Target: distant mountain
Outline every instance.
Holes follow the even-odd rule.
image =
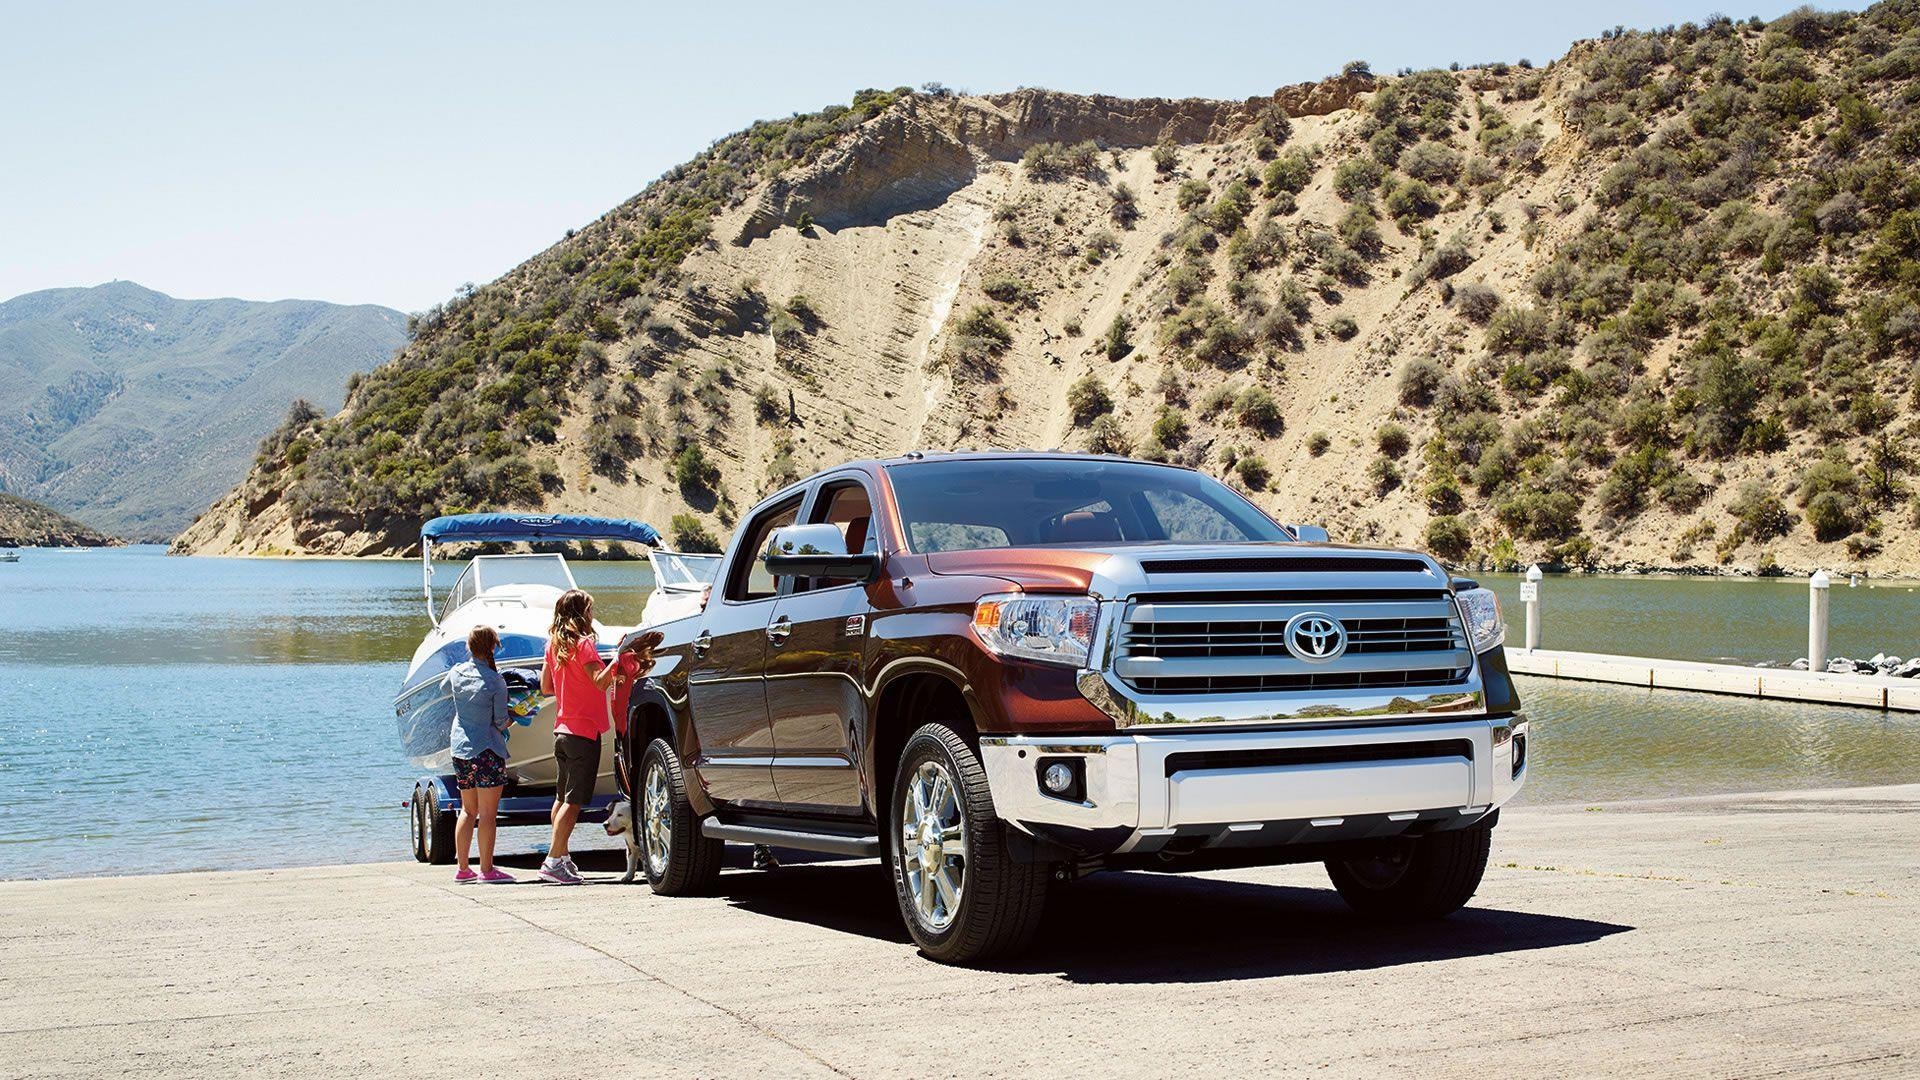
[[[23,547],[93,547],[114,544],[115,540],[42,505],[0,493],[0,548]]]
[[[312,301],[179,300],[126,281],[101,286],[40,291],[0,303],[0,490],[43,502],[107,532],[131,538],[167,538],[248,473],[262,440],[300,397],[331,413],[340,406],[348,377],[386,362],[406,339],[404,314],[375,305],[345,306]]]

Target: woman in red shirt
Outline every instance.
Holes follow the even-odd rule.
[[[601,738],[610,726],[609,691],[646,673],[640,666],[619,662],[609,665],[600,658],[593,621],[593,602],[589,593],[576,589],[567,591],[557,601],[542,673],[542,692],[557,699],[554,754],[558,780],[552,815],[552,833],[548,855],[538,874],[548,883],[572,885],[584,883],[568,852],[570,835],[583,810],[593,800],[601,748]]]

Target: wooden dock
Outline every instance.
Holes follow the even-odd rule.
[[[1509,670],[1517,674],[1759,698],[1826,703],[1904,712],[1920,712],[1920,679],[1841,674],[1553,650],[1510,648],[1505,652]]]

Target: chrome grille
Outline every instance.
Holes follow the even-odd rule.
[[[1353,603],[1291,598],[1269,593],[1242,602],[1225,598],[1143,597],[1125,609],[1115,651],[1115,674],[1126,684],[1147,693],[1217,693],[1290,690],[1431,687],[1453,685],[1467,679],[1472,661],[1465,629],[1450,598],[1428,592],[1401,599],[1371,598]],[[1329,661],[1313,662],[1296,658],[1287,648],[1284,631],[1289,620],[1310,611],[1336,618],[1347,633],[1345,653]]]

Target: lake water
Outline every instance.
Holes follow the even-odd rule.
[[[19,564],[0,565],[0,878],[349,862],[407,857],[406,799],[415,775],[399,753],[388,703],[426,626],[417,563],[167,558],[156,546],[94,551],[28,551]],[[1836,707],[1765,702],[1526,678],[1521,689],[1537,728],[1535,771],[1524,801],[1577,802],[1656,795],[1904,782],[1920,776],[1920,718]],[[1670,579],[1574,578],[1545,582],[1547,644],[1557,647],[1714,659],[1789,660],[1804,650],[1805,583]],[[1891,638],[1920,632],[1920,594],[1904,586],[1833,590],[1834,651],[1911,653],[1920,643]],[[636,620],[650,583],[644,563],[576,563],[574,571],[609,623]],[[502,850],[525,850],[545,837],[539,828],[505,832]],[[1487,579],[1502,594],[1518,633],[1517,579]],[[442,568],[440,585],[450,587],[457,568]]]

